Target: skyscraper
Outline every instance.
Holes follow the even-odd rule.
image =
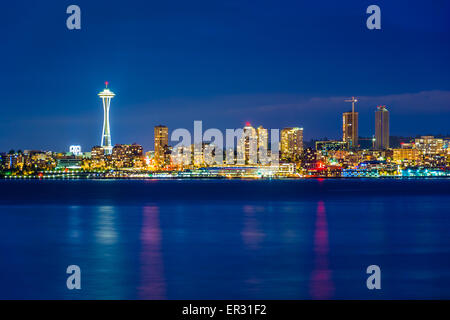
[[[155,152],[154,156],[156,164],[162,166],[167,163],[166,162],[167,158],[168,160],[168,130],[167,126],[159,125],[154,127],[154,144]]]
[[[355,110],[355,104],[358,100],[354,97],[352,97],[351,100],[345,100],[352,103],[352,111],[343,113],[343,141],[348,143],[351,148],[358,148],[358,114]]]
[[[109,82],[105,82],[105,86],[106,86],[104,90],[98,94],[102,100],[103,104],[104,113],[104,117],[103,128],[102,133],[101,146],[104,150],[105,154],[112,154],[112,146],[110,128],[109,118],[109,114],[111,99],[116,95],[107,88]]]
[[[375,149],[380,150],[384,150],[389,148],[389,112],[385,106],[377,106],[377,110],[375,112]]]
[[[294,127],[292,128],[285,128],[281,130],[281,159],[289,161],[295,161],[299,160],[301,155],[303,151],[303,128]]]
[[[257,164],[257,157],[258,139],[257,130],[253,127],[248,122],[243,129],[243,133],[241,137],[238,144],[238,163],[244,164]]]
[[[257,129],[258,141],[258,150],[262,150],[267,151],[268,149],[268,130],[264,128],[261,126],[260,125]]]

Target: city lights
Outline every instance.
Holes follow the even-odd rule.
[[[194,121],[194,141],[191,141],[191,135],[187,129],[173,130],[187,135],[182,143],[171,145],[172,139],[168,126],[160,125],[154,126],[154,150],[144,152],[143,147],[137,143],[112,145],[109,113],[111,100],[115,95],[108,87],[108,82],[105,82],[105,89],[99,93],[103,103],[104,114],[101,145],[92,147],[90,151],[82,153],[79,145],[71,145],[68,153],[36,150],[13,151],[0,154],[1,166],[1,176],[8,179],[15,178],[158,178],[270,178],[359,177],[421,177],[450,176],[450,139],[444,137],[424,136],[413,138],[408,142],[395,146],[390,143],[389,130],[389,112],[385,106],[377,106],[375,112],[375,135],[371,138],[359,138],[358,133],[358,114],[355,110],[355,103],[359,100],[353,97],[345,102],[352,102],[352,111],[343,113],[343,132],[342,141],[332,140],[316,141],[314,145],[305,146],[303,139],[304,128],[298,127],[291,127],[280,129],[267,129],[260,125],[255,128],[247,121],[242,129],[230,129],[224,134],[217,129],[209,129],[203,132],[201,121]],[[370,141],[371,146],[361,146],[364,141]],[[219,141],[226,136],[226,141]],[[237,145],[233,145],[236,138]]]

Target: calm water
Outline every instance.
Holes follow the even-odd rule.
[[[185,181],[0,181],[0,298],[39,299],[270,299],[354,299],[450,298],[450,180],[373,180],[247,181],[197,180]],[[79,265],[82,271],[82,290],[66,290],[66,267],[72,264]],[[366,267],[373,264],[380,265],[382,274],[380,291],[369,291],[366,287]]]

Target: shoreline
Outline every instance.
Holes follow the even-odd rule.
[[[341,180],[369,179],[373,180],[380,179],[393,179],[397,180],[408,179],[450,179],[450,176],[446,175],[447,176],[380,176],[376,177],[372,176],[336,177],[319,176],[297,177],[247,177],[243,176],[237,177],[224,177],[220,176],[216,177],[184,177],[180,176],[166,177],[168,176],[160,177],[154,177],[150,176],[144,177],[97,177],[75,176],[56,177],[48,176],[41,177],[33,176],[8,176],[0,177],[1,180],[7,180],[5,181],[16,180],[137,180],[166,180],[170,181],[179,180],[264,180],[268,181],[273,180],[312,180],[316,179]]]

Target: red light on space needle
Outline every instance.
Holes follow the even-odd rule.
[[[107,81],[105,81],[105,86],[108,87],[109,82]]]
[[[247,121],[246,124],[247,127],[251,126],[250,122]]]

